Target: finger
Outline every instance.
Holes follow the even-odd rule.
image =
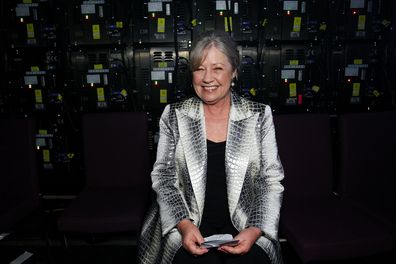
[[[228,254],[230,253],[221,247],[220,247],[218,248],[217,249],[217,250],[227,254]]]
[[[203,237],[202,236],[198,236],[200,237],[197,237],[197,242],[199,245],[203,243],[205,241]]]
[[[232,254],[236,254],[236,252],[235,247],[225,246],[223,246],[219,248],[220,250],[226,253]]]
[[[197,246],[191,249],[191,253],[194,255],[202,255],[208,252],[208,249],[199,247],[200,246]]]
[[[221,249],[227,252],[227,253],[236,255],[244,253],[247,251],[245,247],[241,245],[239,245],[234,247],[228,246],[222,246]]]
[[[209,250],[203,247],[201,249],[201,246],[192,240],[188,240],[184,245],[185,249],[190,253],[194,255],[201,255],[207,252]]]
[[[199,231],[198,229],[198,232],[194,234],[194,238],[196,243],[200,245],[201,244],[204,242],[204,238],[203,237]]]
[[[186,246],[184,247],[190,251],[192,250],[197,246],[195,242],[191,240],[187,240],[189,241],[185,241],[184,245]]]

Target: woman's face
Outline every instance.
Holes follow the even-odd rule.
[[[230,92],[230,88],[232,80],[235,76],[236,72],[232,70],[232,67],[230,63],[225,54],[219,51],[216,47],[212,46],[206,51],[206,55],[203,60],[201,64],[193,73],[193,86],[195,91],[204,103],[211,105],[217,104],[219,102],[229,99]]]

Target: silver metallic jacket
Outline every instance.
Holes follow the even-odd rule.
[[[181,246],[181,236],[176,227],[179,221],[186,218],[191,219],[198,227],[201,221],[205,197],[207,158],[207,151],[203,103],[195,97],[178,103],[167,105],[160,119],[160,134],[157,153],[157,158],[151,175],[152,179],[152,186],[156,194],[157,203],[153,204],[146,217],[139,242],[139,263],[171,263],[176,252]],[[229,213],[234,227],[239,231],[251,226],[258,227],[263,231],[263,235],[255,243],[265,250],[273,263],[282,263],[277,233],[283,188],[280,182],[284,176],[283,169],[278,154],[272,115],[270,107],[265,105],[250,101],[233,94],[229,120],[225,159]]]

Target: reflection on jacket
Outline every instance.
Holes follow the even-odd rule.
[[[205,197],[207,153],[205,126],[202,102],[198,98],[194,97],[181,102],[169,105],[165,109],[160,120],[160,135],[157,153],[157,158],[151,175],[154,189],[157,199],[147,214],[139,243],[139,263],[171,263],[176,252],[181,246],[181,236],[176,227],[177,223],[183,219],[190,218],[198,227],[201,221]],[[253,225],[259,228],[265,233],[255,243],[265,250],[273,263],[282,263],[277,233],[283,188],[280,182],[284,178],[283,169],[278,154],[271,110],[269,106],[250,101],[232,93],[232,99],[228,129],[225,159],[228,201],[229,211],[233,225],[239,231]]]

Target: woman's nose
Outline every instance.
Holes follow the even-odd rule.
[[[213,76],[211,70],[206,70],[205,72],[204,70],[203,80],[204,82],[209,83],[213,81]]]

